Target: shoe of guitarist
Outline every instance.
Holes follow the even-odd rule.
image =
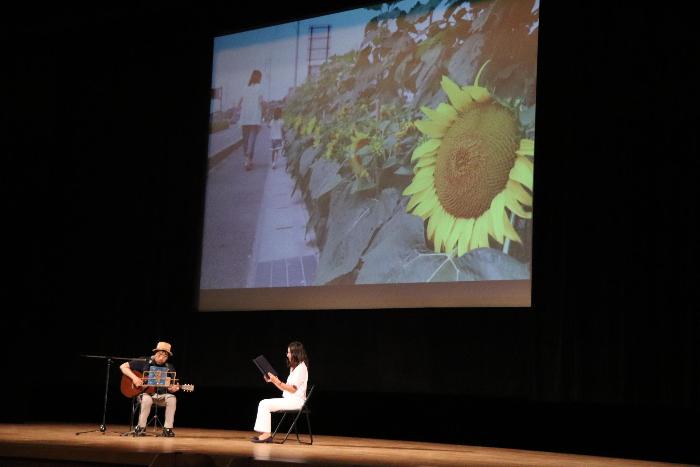
[[[165,407],[165,419],[163,425],[165,436],[174,436],[173,431],[177,400],[175,393],[180,390],[180,386],[175,377],[175,366],[168,360],[173,356],[171,344],[166,342],[158,342],[151,356],[135,359],[124,363],[119,367],[124,376],[122,380],[121,389],[124,394],[130,397],[140,397],[140,412],[134,436],[144,436],[151,409],[154,403],[160,407]]]

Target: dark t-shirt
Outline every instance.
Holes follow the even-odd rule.
[[[161,367],[166,366],[168,372],[174,372],[175,368],[173,364],[168,361],[163,365],[158,365],[155,361],[152,356],[150,357],[146,357],[129,361],[129,366],[132,371],[139,371],[142,375],[146,371],[151,371],[151,367]],[[156,394],[162,394],[167,393],[167,388],[163,387],[156,387]]]

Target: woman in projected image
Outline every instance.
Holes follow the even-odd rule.
[[[243,147],[245,159],[245,169],[251,171],[256,139],[262,122],[262,107],[263,97],[261,83],[262,77],[262,73],[257,69],[252,72],[247,86],[239,102],[240,118],[240,122],[242,129]]]
[[[307,356],[302,343],[296,341],[289,344],[287,351],[287,364],[291,368],[286,383],[282,383],[280,379],[271,373],[266,374],[265,381],[273,384],[282,391],[282,398],[263,399],[259,404],[254,429],[261,434],[251,439],[255,443],[272,443],[271,428],[271,412],[282,410],[297,410],[302,407],[306,399],[306,392],[308,379]]]

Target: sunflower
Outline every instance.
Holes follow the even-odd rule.
[[[427,137],[413,152],[411,161],[415,162],[413,179],[403,194],[411,197],[406,210],[427,220],[427,238],[432,241],[435,252],[456,252],[459,257],[474,249],[489,246],[489,237],[502,245],[506,239],[522,243],[511,223],[509,214],[531,219],[533,175],[534,140],[522,138],[516,110],[497,101],[486,88],[479,86],[478,80],[488,60],[478,72],[473,85],[461,87],[444,75],[441,84],[451,103],[441,103],[434,109],[424,107],[420,108],[428,118],[416,121],[415,126]]]
[[[351,153],[349,157],[350,162],[353,172],[357,178],[368,178],[369,173],[362,163],[362,158],[356,153],[362,148],[370,143],[369,135],[365,133],[355,130],[354,134],[351,137],[350,149]]]

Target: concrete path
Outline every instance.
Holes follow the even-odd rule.
[[[230,147],[235,145],[241,140],[242,132],[239,124],[234,124],[228,128],[209,135],[208,154],[209,158],[213,157]]]
[[[305,231],[308,215],[299,194],[291,195],[295,181],[285,172],[286,158],[279,159],[275,170],[271,169],[271,157],[269,131],[264,125],[257,138],[253,170],[245,172],[242,146],[238,145],[231,149],[236,133],[235,127],[214,134],[210,140],[210,159],[206,199],[200,287],[204,289],[222,289],[252,287],[298,286],[313,283],[318,254],[314,246],[313,234],[306,236]],[[212,165],[212,157],[217,157],[218,161]]]
[[[255,266],[251,271],[248,282],[248,287],[271,287],[300,286],[312,284],[316,269],[318,256],[313,231],[306,235],[306,227],[309,217],[298,189],[292,197],[294,181],[286,171],[286,157],[277,158],[276,169],[271,168],[268,155],[268,175],[266,180],[262,204],[264,208],[259,219],[254,252]]]

